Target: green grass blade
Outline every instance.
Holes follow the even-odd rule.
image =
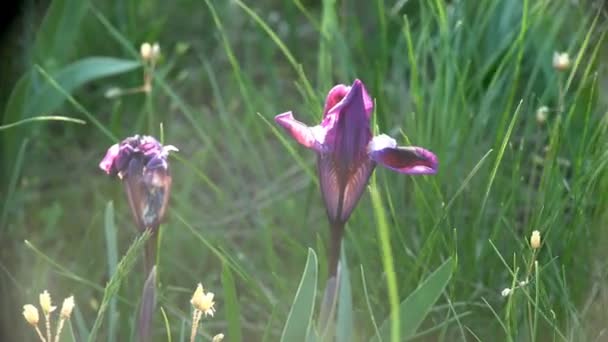
[[[16,122],[3,125],[0,125],[0,131],[8,129],[28,123],[32,122],[47,121],[58,121],[74,123],[83,125],[86,124],[86,121],[74,118],[61,116],[38,116],[36,117],[28,118],[20,120]]]
[[[372,200],[374,214],[381,248],[382,261],[386,276],[390,309],[391,313],[389,317],[392,323],[389,325],[390,335],[390,341],[395,342],[400,342],[400,316],[398,288],[392,252],[389,228],[386,215],[378,189],[374,181],[370,188],[370,192]]]
[[[118,264],[115,272],[108,282],[105,288],[103,297],[94,323],[88,338],[88,342],[96,342],[98,332],[104,320],[106,311],[111,300],[116,296],[122,282],[130,273],[143,247],[150,236],[149,232],[147,231],[142,234],[134,241]]]
[[[308,255],[305,267],[288,316],[281,337],[281,342],[300,341],[304,341],[310,329],[315,305],[315,301],[317,286],[317,274],[318,266],[317,257],[315,253],[312,249],[308,249]]]
[[[106,205],[104,216],[104,232],[107,249],[106,256],[108,268],[108,274],[115,274],[118,263],[118,255],[117,238],[113,202],[109,201]],[[109,319],[107,333],[107,338],[110,342],[116,340],[116,324],[118,317],[116,298],[112,298],[110,301],[108,315]]]
[[[227,331],[227,336],[229,336],[231,341],[239,342],[243,340],[241,329],[241,321],[240,306],[236,290],[235,281],[229,266],[228,267],[224,262],[222,274],[222,284],[224,291],[224,297],[226,320],[228,324]]]

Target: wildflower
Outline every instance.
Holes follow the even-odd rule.
[[[171,145],[164,146],[151,136],[135,136],[124,139],[121,143],[113,145],[109,148],[99,167],[111,176],[117,175],[124,182],[127,195],[133,216],[140,231],[148,229],[155,231],[164,217],[169,197],[171,184],[171,178],[167,159],[169,152],[179,150]]]
[[[47,290],[44,290],[39,296],[40,308],[41,306],[44,315],[47,315],[55,310],[57,308],[54,306],[52,306],[52,303],[50,295]]]
[[[215,311],[213,297],[214,299],[214,294],[210,292],[205,293],[203,289],[202,284],[199,283],[195,291],[191,300],[191,304],[197,309],[206,315],[214,316],[213,315]]]
[[[55,338],[55,342],[59,342],[60,340],[61,333],[63,329],[66,320],[70,319],[73,309],[75,306],[74,299],[73,295],[64,299],[61,309],[60,314],[60,319],[58,323]]]
[[[510,295],[512,293],[512,289],[510,288],[506,288],[501,291],[501,295],[502,297],[506,297]]]
[[[558,71],[565,71],[569,69],[571,65],[571,61],[568,53],[566,52],[558,53],[560,52],[554,52],[553,59],[553,67]]]
[[[48,341],[46,340],[38,326],[39,320],[39,313],[37,309],[34,305],[28,304],[27,304],[23,306],[23,315],[26,321],[33,327],[37,334],[40,340],[40,341],[44,342]]]
[[[534,249],[539,249],[541,245],[541,238],[540,233],[538,230],[534,230],[530,238],[530,244],[533,250]]]
[[[275,121],[286,130],[298,143],[317,152],[317,166],[321,190],[327,213],[332,229],[332,246],[330,250],[330,274],[335,275],[337,271],[337,262],[342,232],[345,224],[361,196],[377,163],[399,173],[410,174],[433,174],[437,172],[438,162],[436,156],[428,150],[418,147],[399,147],[395,140],[384,134],[373,137],[370,127],[370,120],[373,107],[373,103],[361,80],[355,80],[352,86],[336,85],[328,93],[323,112],[323,119],[320,125],[310,127],[294,119],[292,112],[286,112],[276,116]]]
[[[75,297],[71,296],[64,299],[61,309],[60,314],[61,319],[69,319],[73,310],[75,306],[74,298]]]
[[[39,321],[39,313],[37,309],[34,305],[28,304],[23,306],[23,315],[25,319],[29,324],[36,327]]]
[[[141,45],[140,50],[140,54],[143,60],[146,61],[150,60],[153,56],[153,49],[150,43],[146,42],[145,42]]]
[[[194,342],[195,340],[198,326],[203,314],[213,316],[215,311],[213,297],[214,299],[214,294],[210,292],[205,294],[202,284],[199,283],[191,299],[191,303],[194,308],[192,320],[192,325],[190,342]],[[223,339],[223,335],[219,334],[214,337],[213,341],[216,341],[215,337],[222,335],[221,338],[219,336],[217,341],[221,341]]]
[[[538,108],[536,112],[536,120],[539,125],[541,125],[545,123],[547,119],[549,111],[549,108],[546,106],[542,106]]]
[[[276,116],[275,121],[289,132],[295,140],[305,147],[315,150],[318,156],[318,170],[323,196],[330,221],[346,222],[362,193],[374,168],[378,164],[398,172],[408,174],[431,174],[437,172],[437,158],[431,152],[419,147],[398,147],[395,140],[383,134],[372,138],[370,120],[373,104],[361,80],[355,80],[352,86],[336,85],[330,91],[325,102],[323,122],[318,126],[310,127],[294,119],[292,112],[287,112]]]

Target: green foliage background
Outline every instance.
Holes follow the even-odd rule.
[[[11,60],[3,62],[4,73],[2,126],[39,115],[58,115],[85,120],[87,125],[51,121],[31,122],[0,131],[2,158],[0,281],[2,329],[10,340],[28,340],[35,337],[20,316],[22,304],[33,302],[45,288],[58,299],[74,293],[78,307],[72,324],[78,337],[89,336],[107,283],[136,235],[122,187],[97,168],[108,146],[137,132],[161,137],[181,150],[171,160],[173,188],[169,218],[162,228],[159,262],[159,303],[169,320],[167,327],[161,314],[156,315],[155,336],[160,340],[182,340],[189,330],[189,299],[198,281],[217,295],[218,316],[203,321],[204,334],[240,330],[245,341],[279,340],[310,248],[316,251],[319,261],[318,298],[325,283],[327,225],[316,178],[313,154],[292,142],[272,121],[275,115],[292,109],[301,120],[312,125],[320,120],[324,96],[332,85],[361,78],[376,101],[375,129],[392,135],[402,144],[421,145],[437,153],[441,164],[437,176],[413,178],[378,169],[371,187],[379,202],[365,194],[348,224],[345,243],[353,297],[354,337],[367,341],[390,311],[378,212],[388,227],[398,293],[401,301],[450,256],[455,262],[451,281],[418,331],[420,340],[558,340],[593,341],[606,326],[606,233],[608,196],[606,118],[605,12],[600,1],[303,1],[84,1],[54,0],[47,9],[29,5],[9,42]],[[113,295],[97,340],[124,340],[133,336],[143,277],[135,266]],[[163,58],[155,71],[153,93],[106,98],[107,89],[140,86],[143,78],[137,50],[143,41],[159,41]],[[531,254],[527,238],[537,228],[543,235],[538,274],[528,286],[505,299],[500,291],[525,278]],[[551,63],[555,51],[569,51],[573,64],[567,72],[556,72]],[[538,123],[536,113],[540,106],[550,107],[546,122]]]

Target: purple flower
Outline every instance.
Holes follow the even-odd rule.
[[[403,174],[433,174],[437,172],[438,162],[436,157],[432,152],[420,147],[398,147],[395,140],[384,134],[373,137],[370,128],[370,119],[373,108],[373,103],[361,80],[355,80],[352,86],[336,85],[330,90],[325,103],[323,120],[320,125],[310,127],[294,119],[292,112],[287,112],[276,116],[275,121],[289,132],[294,139],[302,145],[317,152],[318,170],[321,189],[328,216],[332,225],[343,224],[347,221],[363,192],[376,163]]]
[[[109,148],[99,167],[111,176],[117,175],[124,183],[130,206],[138,228],[142,231],[149,229],[155,231],[164,217],[171,188],[171,179],[167,158],[170,151],[177,151],[178,149],[171,145],[163,146],[154,137],[135,135],[124,140],[120,143],[114,145]]]

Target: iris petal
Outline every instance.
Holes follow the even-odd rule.
[[[293,116],[292,112],[288,112],[277,115],[274,120],[290,133],[290,134],[297,142],[306,147],[317,151],[321,151],[323,142],[324,131],[321,126],[310,127],[296,120]]]
[[[438,164],[437,157],[431,152],[423,148],[411,146],[409,147],[388,147],[370,152],[370,157],[379,164],[400,173],[409,174],[434,174],[437,172]]]
[[[333,222],[346,222],[357,204],[366,186],[370,176],[374,168],[374,163],[369,160],[365,160],[349,172],[342,173],[330,155],[326,154],[320,154],[318,158],[318,170],[321,190],[329,219]]]

